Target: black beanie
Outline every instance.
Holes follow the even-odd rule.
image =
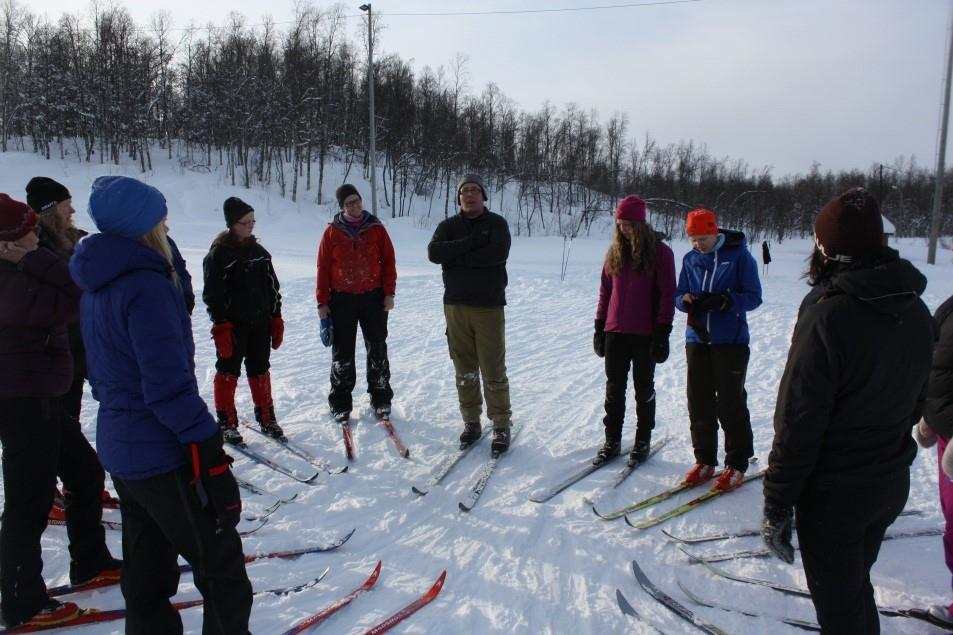
[[[361,197],[356,187],[350,184],[345,183],[338,187],[335,193],[336,198],[340,209],[343,209],[345,200],[352,195],[357,195],[360,199]]]
[[[457,191],[458,203],[459,199],[460,191],[465,184],[471,183],[479,187],[483,196],[484,201],[488,200],[486,192],[481,179],[479,175],[470,173],[472,174],[467,174],[459,179]]]
[[[861,188],[854,188],[840,195],[826,204],[816,218],[814,231],[817,246],[825,257],[843,262],[849,262],[854,258],[866,255],[877,250],[883,243],[883,223],[879,205],[874,197]]]
[[[223,207],[226,224],[229,228],[246,215],[254,211],[252,207],[237,197],[230,197],[224,201]]]
[[[60,202],[71,198],[71,194],[66,187],[54,180],[48,177],[35,177],[30,180],[26,186],[26,191],[27,203],[35,212],[42,212],[53,207]]]

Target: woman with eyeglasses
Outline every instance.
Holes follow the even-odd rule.
[[[70,539],[71,560],[82,556],[82,566],[103,564],[95,557],[110,558],[99,522],[102,512],[99,496],[102,491],[103,471],[92,454],[98,472],[98,485],[88,489],[79,484],[90,481],[75,462],[60,463],[64,432],[61,398],[71,385],[74,371],[67,332],[68,325],[78,319],[81,292],[71,279],[66,260],[39,246],[38,214],[25,204],[0,193],[0,377],[0,436],[4,492],[3,520],[0,526],[0,612],[7,627],[23,624],[43,625],[71,618],[80,611],[74,602],[62,603],[48,596],[42,573],[41,536],[46,527],[58,473],[66,482],[92,494],[98,515],[92,523],[98,527],[98,536],[86,535],[83,541]]]
[[[256,221],[253,207],[236,197],[230,197],[224,203],[223,209],[227,228],[215,238],[204,261],[204,285],[203,298],[213,325],[211,332],[214,339],[217,357],[214,384],[214,401],[219,425],[227,442],[237,444],[244,442],[238,430],[238,418],[234,399],[243,361],[254,404],[255,416],[262,432],[278,440],[284,440],[284,433],[276,420],[270,380],[270,350],[279,348],[283,340],[284,324],[281,315],[281,300],[280,287],[269,252],[262,247],[253,233]]]
[[[386,342],[388,312],[393,309],[397,275],[394,249],[386,229],[378,218],[364,210],[361,195],[352,184],[342,184],[335,193],[341,212],[335,215],[323,234],[318,251],[316,295],[319,317],[323,320],[330,315],[334,322],[329,402],[333,418],[340,423],[347,423],[352,407],[352,392],[356,383],[355,352],[357,329],[360,324],[367,354],[366,375],[371,404],[375,416],[381,419],[389,418],[393,393],[390,384],[390,373]]]
[[[635,441],[627,459],[632,466],[648,459],[652,432],[655,425],[656,397],[654,386],[655,365],[666,361],[669,354],[669,341],[674,313],[675,273],[673,252],[646,221],[646,203],[640,198],[631,194],[620,201],[616,210],[614,236],[603,265],[595,322],[594,349],[597,355],[605,358],[606,389],[604,426],[606,441],[593,460],[593,465],[600,465],[620,455],[628,377],[631,366],[636,402],[636,424]]]

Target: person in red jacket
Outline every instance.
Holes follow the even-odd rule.
[[[332,415],[337,422],[347,422],[353,406],[352,392],[356,382],[355,355],[357,327],[361,328],[367,354],[366,371],[368,390],[375,415],[380,418],[389,418],[393,393],[390,384],[390,373],[386,342],[388,312],[393,309],[397,275],[394,249],[386,230],[378,218],[363,209],[361,195],[352,184],[342,184],[335,193],[341,210],[325,230],[318,249],[316,295],[319,316],[323,321],[331,315],[334,325],[329,400]]]

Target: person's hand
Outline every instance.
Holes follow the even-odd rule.
[[[685,305],[690,305],[694,302],[695,298],[694,294],[689,293],[685,293],[682,297],[682,303]]]
[[[792,507],[778,504],[766,498],[764,505],[761,534],[765,544],[772,553],[782,560],[789,564],[794,564],[794,549],[791,543],[794,513]]]
[[[230,358],[233,353],[232,322],[224,322],[214,325],[211,329],[211,333],[213,337],[218,356],[224,359]]]
[[[694,309],[699,312],[712,311],[724,311],[729,309],[733,303],[731,296],[728,292],[723,292],[716,294],[711,294],[707,293],[700,296],[694,301]]]
[[[273,350],[277,350],[281,345],[283,341],[284,323],[281,316],[273,316],[271,319],[270,326],[271,346]]]
[[[17,265],[23,257],[33,249],[28,249],[14,242],[4,242],[0,244],[0,258]]]
[[[913,429],[914,436],[918,444],[922,448],[927,449],[933,447],[936,443],[936,433],[929,426],[923,418],[917,424]]]
[[[650,353],[653,360],[656,364],[664,363],[668,358],[670,350],[669,347],[669,338],[672,328],[672,324],[658,324],[653,328],[653,332]]]
[[[391,311],[394,307],[395,303],[395,299],[393,295],[389,295],[384,297],[384,311]]]
[[[605,355],[605,333],[604,328],[605,324],[605,320],[600,320],[596,319],[594,323],[593,348],[596,355],[602,359]]]
[[[323,304],[318,306],[318,311],[319,319],[323,320],[326,319],[330,312],[329,305]]]
[[[222,433],[219,429],[211,438],[199,443],[191,443],[184,446],[192,476],[191,485],[196,493],[202,508],[212,511],[216,516],[220,531],[227,527],[234,527],[239,523],[242,506],[237,482],[230,469],[233,459],[224,451]]]

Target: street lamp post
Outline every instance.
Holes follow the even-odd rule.
[[[373,34],[372,5],[368,3],[360,6],[359,9],[367,12],[368,22],[368,85],[369,107],[369,141],[370,163],[371,207],[371,211],[376,217],[377,213],[376,176],[376,130],[374,108],[374,76],[373,53]]]

